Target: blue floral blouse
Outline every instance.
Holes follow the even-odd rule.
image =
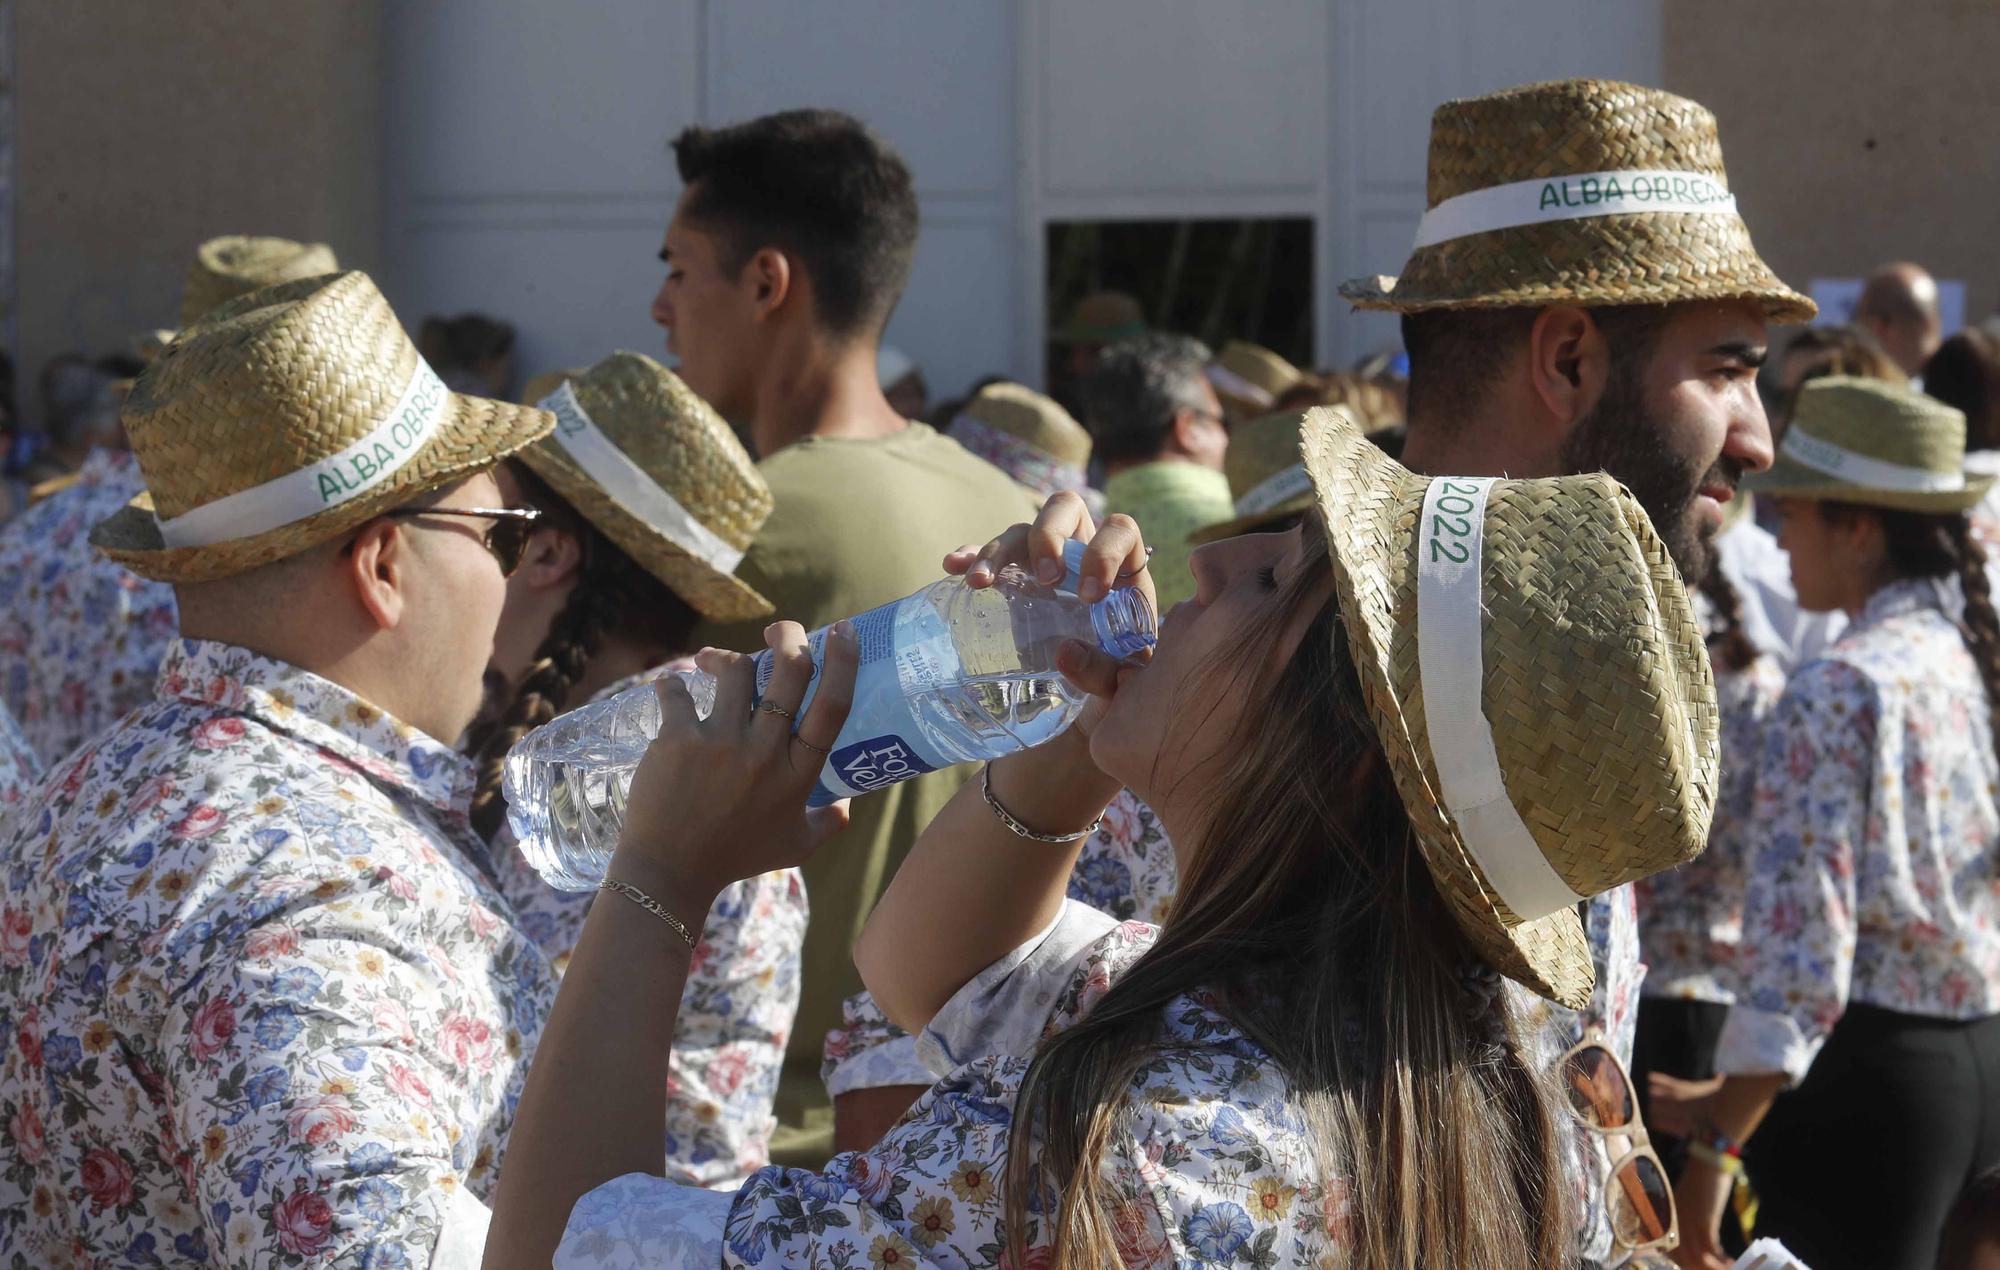
[[[1721,1036],[1717,1069],[1732,1073],[1779,1072],[1800,1080],[1850,1002],[1933,1018],[1967,1019],[2000,1014],[2000,810],[1996,810],[1996,762],[1984,690],[1975,664],[1936,584],[1908,580],[1881,589],[1825,655],[1794,673],[1765,733],[1753,805],[1750,862],[1739,963],[1740,995]]]
[[[129,452],[97,448],[85,459],[75,483],[49,497],[0,530],[0,697],[45,765],[52,765],[131,710],[150,701],[160,658],[178,630],[177,608],[171,586],[141,578],[101,555],[88,542],[89,531],[144,490],[137,462]]]

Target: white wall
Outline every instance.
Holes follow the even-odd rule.
[[[1572,73],[1658,81],[1660,0],[950,0],[854,0],[808,5],[795,0],[430,0],[387,8],[391,296],[412,325],[426,313],[484,309],[520,325],[523,372],[589,362],[618,346],[659,354],[662,340],[646,315],[661,269],[654,257],[677,186],[666,141],[688,122],[727,122],[786,106],[827,105],[855,112],[903,150],[917,176],[924,224],[913,280],[888,337],[917,357],[941,396],[990,371],[1040,377],[1045,223],[1049,220],[1309,215],[1319,222],[1317,337],[1323,359],[1342,362],[1394,336],[1393,322],[1350,316],[1331,289],[1343,277],[1398,268],[1421,210],[1428,114],[1443,98]]]

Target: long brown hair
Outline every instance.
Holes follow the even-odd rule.
[[[699,615],[663,583],[641,567],[525,465],[511,461],[510,472],[522,488],[525,501],[543,512],[546,525],[577,538],[582,548],[583,571],[536,652],[530,668],[508,698],[470,731],[467,748],[474,761],[477,780],[471,806],[472,825],[490,843],[505,820],[502,780],[506,752],[528,732],[547,723],[576,703],[569,698],[592,660],[613,633],[628,634],[660,652],[660,659],[688,650]]]
[[[1347,1212],[1340,1235],[1354,1267],[1495,1270],[1562,1263],[1569,1251],[1570,1221],[1558,1182],[1564,1173],[1551,1103],[1491,972],[1478,966],[1419,857],[1408,818],[1378,747],[1332,599],[1327,601],[1289,664],[1264,672],[1239,732],[1215,748],[1222,788],[1158,942],[1081,1021],[1043,1045],[1027,1073],[1014,1118],[1006,1173],[1007,1238],[1016,1258],[1029,1243],[1029,1211],[1051,1224],[1055,1268],[1096,1267],[1120,1262],[1116,1225],[1097,1173],[1119,1130],[1133,1078],[1157,1049],[1162,1011],[1177,997],[1201,987],[1285,1075],[1325,1181],[1346,1187]],[[1310,521],[1304,532],[1314,549],[1273,614],[1247,633],[1237,650],[1270,648],[1288,615],[1323,591],[1329,570],[1321,534]]]
[[[1818,503],[1822,517],[1839,524],[1863,515],[1876,517],[1882,525],[1889,568],[1900,578],[1958,579],[1965,607],[1960,623],[1961,634],[1976,663],[1985,691],[1996,753],[2000,753],[2000,618],[1995,611],[1987,569],[1988,556],[1974,533],[1969,516],[1964,512],[1937,514],[1827,501]]]

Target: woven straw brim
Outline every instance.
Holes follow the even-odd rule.
[[[1300,515],[1310,510],[1316,504],[1313,496],[1308,492],[1261,512],[1239,517],[1193,531],[1188,538],[1189,545],[1201,545],[1262,530],[1288,518]]]
[[[624,552],[708,620],[720,622],[747,621],[770,616],[776,611],[770,601],[739,579],[697,558],[645,521],[620,506],[558,446],[549,444],[532,447],[520,456],[531,469]]]
[[[1636,502],[1606,475],[1510,482],[1494,486],[1485,522],[1488,579],[1504,568],[1507,586],[1485,588],[1483,704],[1511,800],[1553,869],[1583,894],[1595,893],[1691,859],[1704,847],[1713,806],[1718,718],[1702,631],[1671,561]],[[1346,640],[1425,862],[1470,944],[1493,968],[1551,999],[1576,1009],[1588,1003],[1594,979],[1590,950],[1575,906],[1524,922],[1489,888],[1442,803],[1429,741],[1418,665],[1416,527],[1427,482],[1390,459],[1335,409],[1310,412],[1301,444],[1325,522]]]
[[[1913,491],[1877,489],[1856,485],[1804,465],[1780,454],[1768,471],[1744,478],[1741,488],[1754,494],[1838,502],[1916,512],[1942,514],[1966,511],[1978,505],[1993,488],[1997,476],[1966,471],[1964,489],[1944,491]]]
[[[1475,308],[1664,304],[1698,301],[1742,301],[1760,304],[1770,322],[1803,323],[1818,313],[1816,303],[1782,283],[1757,254],[1740,219],[1732,214],[1617,214],[1613,215],[1514,227],[1449,240],[1414,251],[1399,277],[1380,276],[1346,281],[1339,290],[1356,308],[1405,312]]]
[[[452,393],[446,416],[429,442],[390,478],[360,497],[306,519],[250,537],[205,546],[173,548],[163,542],[150,493],[143,493],[93,529],[89,540],[106,555],[143,577],[164,582],[201,582],[230,576],[294,555],[357,528],[384,511],[488,469],[551,432],[555,417],[539,409]],[[161,461],[192,465],[198,472],[211,443],[206,437],[190,436],[178,447],[160,446]],[[247,419],[237,426],[258,426]]]

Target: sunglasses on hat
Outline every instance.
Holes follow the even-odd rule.
[[[1628,1251],[1675,1247],[1678,1242],[1677,1216],[1671,1185],[1640,1118],[1633,1087],[1625,1067],[1595,1028],[1565,1054],[1558,1067],[1570,1114],[1588,1128],[1607,1138],[1625,1138],[1630,1146],[1621,1154],[1613,1151],[1604,1195],[1614,1240]]]

